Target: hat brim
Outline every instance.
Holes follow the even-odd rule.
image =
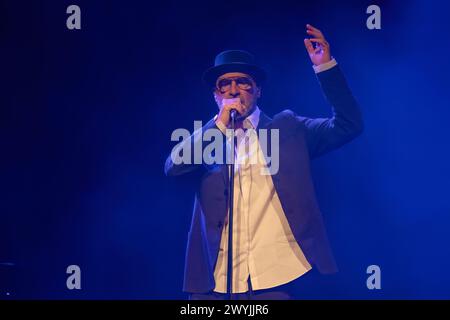
[[[226,73],[235,72],[239,72],[247,74],[251,76],[255,81],[259,85],[263,83],[266,79],[266,72],[258,66],[250,64],[244,63],[232,63],[228,64],[224,64],[217,66],[212,67],[206,70],[202,77],[203,81],[210,87],[215,87],[216,83],[218,77]]]

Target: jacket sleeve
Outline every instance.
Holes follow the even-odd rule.
[[[309,118],[297,116],[297,120],[304,124],[306,130],[306,134],[309,153],[311,158],[317,157],[341,146],[357,137],[363,130],[363,122],[361,112],[358,104],[353,96],[341,71],[338,65],[330,69],[316,74],[323,92],[332,109],[332,118]]]
[[[189,138],[185,139],[176,145],[166,159],[164,169],[166,176],[178,176],[203,168],[205,164],[203,157],[203,142],[205,134],[210,129],[217,130],[217,134],[224,136],[216,125],[214,119],[212,119],[200,129],[195,131]],[[180,152],[189,151],[188,157],[180,156]],[[195,154],[196,150],[200,150],[200,154]],[[182,161],[181,157],[184,159],[188,158],[187,161]],[[200,148],[196,148],[195,145],[200,145]]]

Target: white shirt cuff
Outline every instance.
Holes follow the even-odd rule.
[[[321,64],[317,66],[313,65],[313,70],[314,68],[315,73],[319,73],[330,69],[337,65],[337,63],[335,59],[333,57],[331,60],[325,63]]]

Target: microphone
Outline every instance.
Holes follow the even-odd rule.
[[[222,106],[228,104],[236,103],[240,103],[240,98],[228,98],[230,99],[224,98],[222,101]],[[235,120],[237,116],[237,111],[234,109],[233,108],[230,112],[230,118],[233,120]]]

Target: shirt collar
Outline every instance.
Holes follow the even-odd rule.
[[[261,112],[258,106],[256,106],[255,110],[248,116],[244,119],[243,124],[244,128],[248,129],[253,128],[251,129],[255,129],[258,127],[260,115]]]

